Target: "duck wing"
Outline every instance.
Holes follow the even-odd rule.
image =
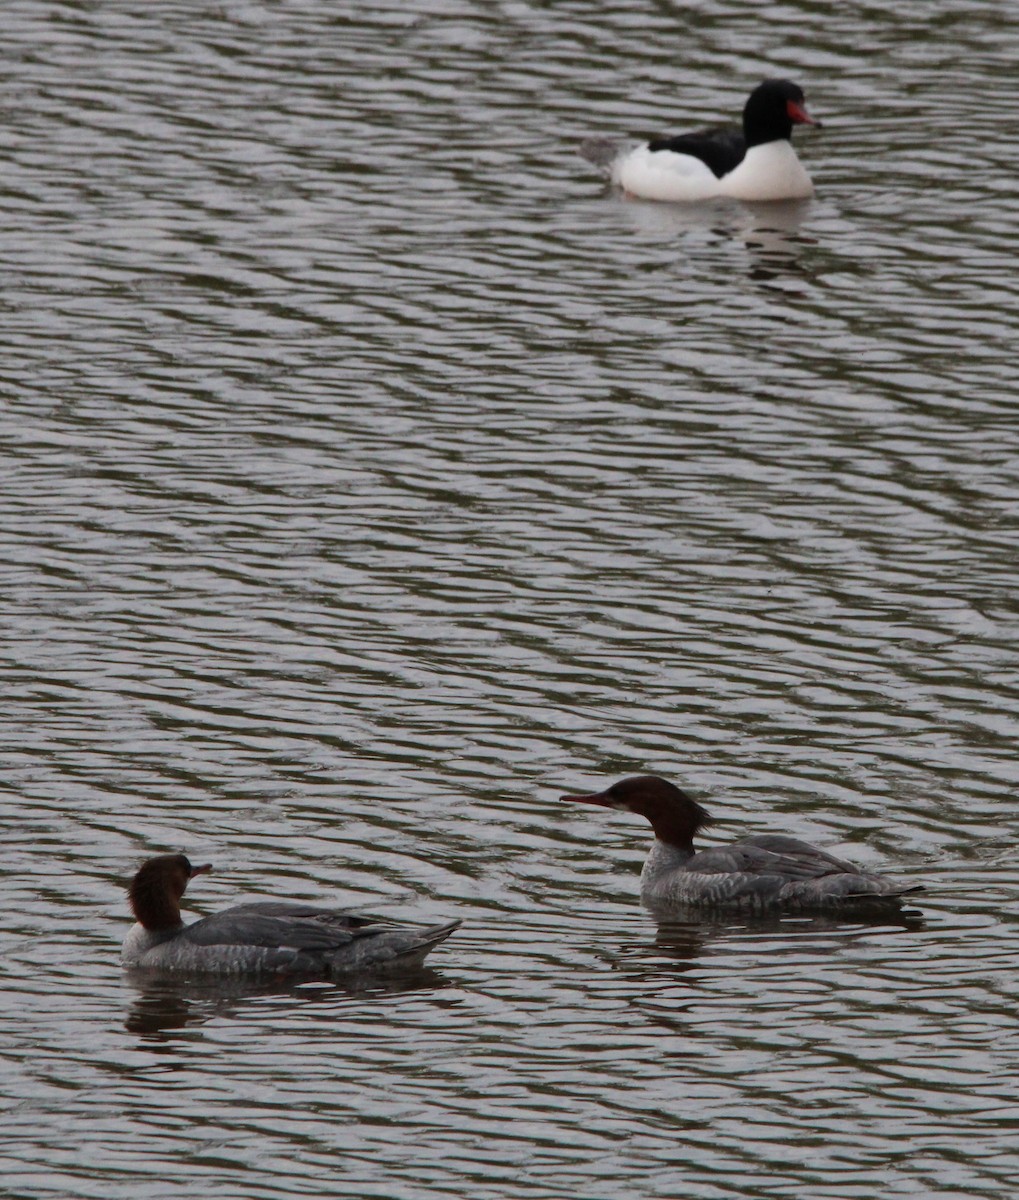
[[[691,857],[685,865],[685,870],[705,874],[741,874],[751,876],[783,876],[791,880],[804,880],[839,874],[858,875],[862,874],[859,868],[798,839],[782,835],[759,835],[725,846],[701,851]]]
[[[311,952],[330,951],[349,944],[357,938],[374,934],[391,927],[369,918],[334,910],[273,902],[256,903],[234,907],[186,926],[182,934],[191,944],[204,946],[223,945],[258,947],[268,949],[283,947],[293,950]]]
[[[737,167],[746,155],[746,144],[742,132],[734,127],[717,130],[709,130],[667,138],[654,138],[647,143],[650,151],[668,151],[697,158],[707,166],[717,178],[721,178]]]

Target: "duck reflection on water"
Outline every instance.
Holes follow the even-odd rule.
[[[192,977],[134,969],[125,971],[123,978],[137,992],[124,1021],[127,1031],[147,1041],[171,1042],[176,1031],[196,1028],[213,1021],[250,1021],[263,1019],[267,1011],[279,1008],[291,1016],[298,1005],[307,1019],[334,1022],[337,1008],[358,1006],[414,992],[435,993],[451,987],[451,981],[439,971],[426,967],[393,976],[362,977],[343,981],[297,980],[260,980],[247,977]]]

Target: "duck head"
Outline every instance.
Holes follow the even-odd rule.
[[[129,901],[137,921],[147,929],[154,932],[166,931],[181,926],[180,901],[192,876],[212,871],[211,863],[194,867],[184,854],[159,855],[145,862],[135,875],[128,889]]]
[[[685,850],[690,850],[696,832],[711,822],[710,816],[701,806],[682,790],[661,777],[646,775],[626,778],[597,793],[566,795],[559,797],[565,801],[584,803],[633,812],[645,817],[651,824],[657,839]]]
[[[744,108],[743,117],[744,136],[748,148],[775,140],[791,138],[793,124],[806,124],[820,127],[821,123],[808,114],[803,90],[796,84],[788,80],[767,80],[759,85],[750,95]]]

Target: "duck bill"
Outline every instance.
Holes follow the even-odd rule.
[[[560,796],[560,800],[563,801],[583,803],[607,807],[613,807],[613,801],[608,797],[607,792],[602,792],[587,794],[565,795]]]
[[[192,878],[197,875],[212,872],[213,868],[211,863],[200,865],[192,866],[190,874]]]
[[[788,118],[795,124],[805,124],[817,127],[821,127],[822,123],[814,118],[809,114],[804,106],[792,100],[788,100],[786,105]]]

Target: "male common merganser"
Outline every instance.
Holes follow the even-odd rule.
[[[289,903],[259,902],[240,905],[184,926],[178,905],[191,877],[211,871],[211,865],[193,866],[184,854],[171,854],[149,859],[136,873],[128,890],[129,900],[137,921],[125,937],[122,952],[123,966],[208,974],[331,977],[369,971],[405,970],[420,967],[427,953],[458,928],[460,920],[419,930],[390,925],[377,918],[358,916],[336,910]]]
[[[658,916],[679,913],[690,907],[732,909],[748,912],[817,911],[854,913],[876,908],[887,911],[898,909],[903,894],[923,890],[922,885],[905,886],[882,875],[866,872],[803,841],[784,835],[756,835],[725,846],[695,852],[693,836],[712,820],[705,810],[682,790],[656,775],[625,778],[599,793],[561,796],[562,800],[626,810],[648,818],[656,839],[641,873],[641,901]]]
[[[787,80],[767,80],[754,89],[744,107],[742,132],[733,128],[656,139],[620,153],[605,151],[606,143],[591,142],[581,151],[598,165],[609,166],[613,181],[634,197],[663,201],[700,201],[717,197],[728,197],[751,202],[801,199],[812,194],[813,184],[790,142],[793,124],[821,125],[806,110],[804,94],[799,86]]]

